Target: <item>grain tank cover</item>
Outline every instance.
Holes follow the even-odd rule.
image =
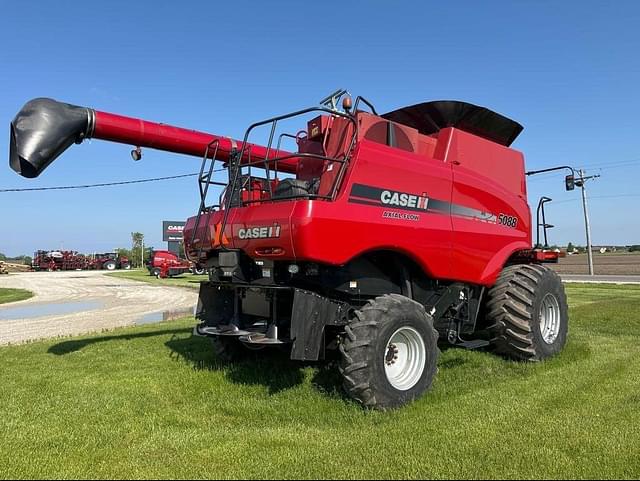
[[[432,101],[402,108],[382,115],[385,119],[417,129],[421,134],[430,135],[436,133],[444,128],[453,127],[506,146],[510,146],[523,129],[522,125],[510,119],[488,109],[468,103],[459,101]]]

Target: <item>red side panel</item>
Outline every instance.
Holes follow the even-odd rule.
[[[253,258],[275,257],[282,260],[312,261],[336,265],[343,265],[358,256],[373,250],[391,250],[402,253],[415,260],[430,277],[437,279],[454,280],[491,286],[507,259],[516,251],[531,250],[530,215],[524,188],[524,167],[522,155],[518,152],[455,129],[444,129],[437,138],[418,137],[418,142],[433,151],[433,156],[409,152],[369,140],[362,139],[355,150],[335,201],[303,200],[259,203],[231,210],[225,233],[220,232],[222,212],[203,215],[193,244],[206,250],[225,246],[241,249]],[[189,219],[184,231],[187,248],[193,254],[191,243],[195,219]],[[299,173],[305,176],[309,173],[303,167]]]
[[[285,259],[296,259],[296,254],[293,249],[290,217],[297,203],[309,203],[305,201],[292,202],[288,201],[282,202],[270,202],[262,204],[254,204],[241,208],[231,208],[224,233],[220,232],[224,211],[220,211],[204,214],[200,218],[197,231],[194,236],[195,217],[189,218],[186,223],[184,230],[185,248],[192,260],[196,260],[194,254],[199,249],[206,251],[212,249],[218,249],[223,246],[236,249],[241,249],[250,256],[255,257],[274,257]]]
[[[380,249],[389,249],[403,253],[417,261],[429,275],[435,278],[449,279],[451,275],[451,221],[448,211],[428,211],[426,200],[416,200],[416,209],[408,210],[397,205],[382,203],[382,199],[388,201],[394,192],[415,195],[417,199],[433,198],[445,203],[450,203],[452,175],[450,166],[442,162],[364,140],[352,160],[348,174],[338,199],[334,202],[313,201],[309,202],[297,202],[292,215],[292,231],[295,254],[298,258],[336,264],[343,264],[365,252]]]
[[[519,152],[456,129],[445,129],[449,132],[442,132],[441,150],[444,154],[444,159],[453,166],[452,220],[453,224],[453,276],[457,279],[486,284],[492,284],[509,256],[516,250],[527,249],[531,246],[530,230],[531,220],[524,187],[524,158]]]

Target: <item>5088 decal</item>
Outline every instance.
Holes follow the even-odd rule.
[[[504,214],[500,214],[498,217],[498,223],[505,226],[512,228],[516,228],[518,223],[518,218],[513,216],[511,216]]]

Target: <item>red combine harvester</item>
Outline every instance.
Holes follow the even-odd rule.
[[[90,261],[86,256],[75,251],[48,251],[40,250],[35,252],[32,261],[32,269],[36,271],[55,271],[78,270],[83,270],[88,268]]]
[[[140,158],[140,146],[203,157],[199,183],[201,202],[197,214],[188,220],[184,231],[185,247],[190,260],[207,266],[210,281],[201,283],[195,334],[210,337],[217,355],[229,360],[267,353],[270,348],[286,349],[294,361],[338,360],[347,394],[366,406],[383,409],[405,405],[428,390],[435,376],[439,342],[471,349],[486,347],[514,360],[537,361],[558,353],[566,343],[568,323],[566,296],[558,275],[542,264],[547,254],[532,245],[532,222],[527,196],[523,154],[509,147],[523,129],[518,123],[487,109],[455,100],[421,103],[380,115],[362,96],[353,103],[345,91],[338,91],[314,107],[252,124],[241,141],[41,99],[27,103],[11,124],[10,166],[24,177],[36,177],[71,144],[94,138],[134,145],[134,159]],[[210,189],[220,195],[215,203],[206,201]],[[261,134],[265,147],[248,142]],[[280,148],[286,142],[294,149]]]

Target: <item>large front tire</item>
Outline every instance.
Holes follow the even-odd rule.
[[[433,321],[422,305],[406,297],[394,293],[376,298],[355,313],[355,316],[345,329],[346,334],[340,346],[341,358],[340,371],[344,380],[344,386],[347,394],[366,407],[383,410],[397,408],[412,402],[430,388],[437,370],[437,362],[439,351],[437,346],[438,334],[433,326]]]
[[[495,284],[487,293],[485,313],[492,339],[492,343],[497,353],[512,359],[524,361],[539,361],[558,354],[566,344],[568,329],[568,309],[566,295],[560,278],[553,270],[541,265],[513,265],[505,268]]]

